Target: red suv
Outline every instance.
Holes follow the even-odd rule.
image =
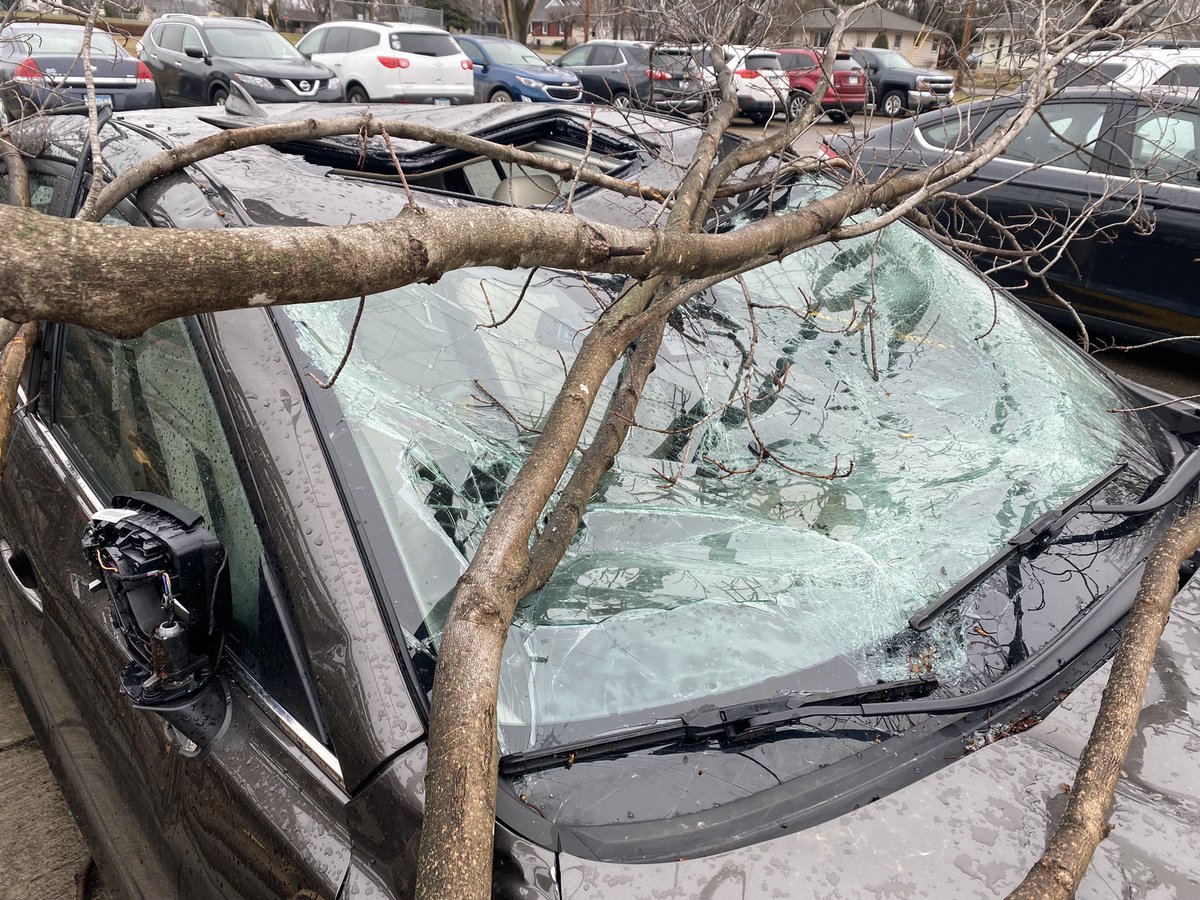
[[[834,123],[845,122],[849,117],[865,108],[869,86],[869,80],[864,70],[844,51],[838,51],[831,74],[831,84],[821,97],[821,106]],[[825,50],[814,48],[789,48],[775,50],[780,56],[780,65],[788,72],[791,92],[786,110],[789,121],[797,117],[815,88],[823,67]]]

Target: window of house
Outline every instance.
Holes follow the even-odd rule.
[[[893,37],[893,48],[899,50],[902,46],[902,34],[896,32]]]

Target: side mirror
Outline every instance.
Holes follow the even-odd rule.
[[[297,50],[305,59],[312,60],[312,52],[307,50]]]
[[[95,577],[92,590],[108,589],[115,623],[133,660],[121,672],[120,688],[137,708],[160,713],[175,730],[202,749],[220,734],[228,717],[227,691],[215,676],[231,615],[231,594],[226,552],[217,537],[202,526],[203,517],[185,506],[155,494],[137,493],[112,498],[111,506],[96,513],[84,533],[82,547]]]
[[[478,63],[473,63],[475,71],[479,72],[481,74],[486,74],[489,68],[487,63],[477,62]]]
[[[207,55],[203,49],[195,46],[187,46],[184,50],[185,55],[191,58],[198,59],[208,59]]]

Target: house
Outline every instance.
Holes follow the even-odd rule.
[[[880,35],[884,35],[888,47],[901,53],[915,65],[921,67],[936,66],[944,44],[950,41],[949,34],[892,11],[873,7],[860,11],[851,17],[842,37],[841,48],[872,47]],[[790,38],[799,43],[815,46],[827,46],[839,10],[823,8],[804,13],[791,30]]]
[[[529,21],[529,38],[527,42],[530,46],[550,45],[557,42],[563,42],[566,47],[585,39],[581,33],[583,17],[583,7],[572,0],[538,0]]]

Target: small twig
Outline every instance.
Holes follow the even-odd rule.
[[[379,130],[390,158],[401,181],[406,197],[406,209],[417,209],[415,197],[409,185],[405,174],[392,145],[391,138],[385,127],[381,123]]]
[[[365,308],[366,298],[364,294],[360,299],[356,314],[349,335],[346,349],[340,362],[328,382],[323,382],[312,373],[306,373],[321,389],[326,390],[332,388],[338,379],[349,359],[353,349],[355,337]]]
[[[521,430],[533,434],[542,434],[541,430],[522,422],[510,409],[493,394],[476,378],[473,382],[476,388],[486,396],[486,400],[477,396],[472,398],[485,407],[492,407],[499,410],[517,427]]]
[[[475,330],[482,328],[490,329],[499,327],[507,323],[517,311],[521,304],[539,267],[535,266],[530,270],[526,279],[515,303],[509,312],[500,320],[496,320],[484,283],[481,279],[480,285],[492,321],[490,323],[476,324]]]

